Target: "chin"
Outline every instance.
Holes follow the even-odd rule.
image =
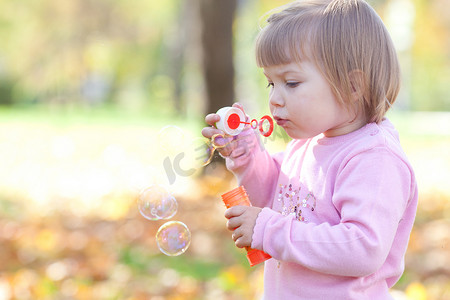
[[[293,139],[306,139],[314,137],[309,134],[301,132],[296,131],[294,132],[288,129],[289,130],[285,130],[288,136]]]
[[[292,130],[286,129],[284,129],[288,136],[293,139],[301,139],[306,138],[300,133],[296,132]]]

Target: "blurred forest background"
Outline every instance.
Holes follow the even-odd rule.
[[[244,253],[235,247],[225,226],[220,195],[236,186],[236,182],[219,161],[202,169],[197,150],[203,143],[200,132],[205,114],[237,101],[242,102],[250,116],[258,117],[267,112],[267,93],[265,79],[254,63],[253,42],[266,12],[289,1],[283,0],[87,0],[24,0],[20,1],[0,1],[0,299],[257,299],[262,290],[262,266],[249,268]],[[450,155],[450,0],[373,0],[369,1],[383,18],[396,44],[403,71],[403,86],[398,100],[389,116],[400,131],[403,145],[416,171],[420,190],[419,208],[406,259],[406,272],[393,290],[396,299],[450,299]],[[185,254],[175,257],[164,256],[158,249],[154,237],[162,221],[148,221],[139,214],[136,203],[139,191],[152,184],[164,185],[173,193],[178,201],[178,212],[172,219],[184,222],[192,232],[191,245]],[[272,137],[264,141],[272,152],[283,148],[288,139],[277,127]]]

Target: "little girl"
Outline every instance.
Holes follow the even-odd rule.
[[[364,0],[308,0],[295,2],[269,17],[256,42],[256,57],[258,66],[262,67],[270,88],[269,105],[274,119],[292,139],[283,153],[271,155],[262,148],[257,135],[249,128],[245,130],[226,147],[220,150],[228,166],[248,192],[253,207],[235,206],[226,211],[227,224],[237,247],[250,246],[268,253],[273,258],[265,262],[265,278],[264,299],[392,299],[388,291],[399,279],[404,269],[404,258],[416,211],[418,193],[413,170],[400,145],[398,133],[384,115],[394,102],[399,90],[399,67],[393,44],[380,18]],[[209,138],[221,131],[213,127],[205,127],[201,134]],[[210,126],[221,118],[216,114],[209,114],[205,119]]]

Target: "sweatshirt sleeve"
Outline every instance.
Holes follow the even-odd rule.
[[[283,159],[284,153],[278,153],[272,156],[266,151],[261,141],[259,134],[248,128],[243,134],[239,135],[237,139],[238,144],[231,156],[226,158],[226,164],[228,169],[235,175],[238,180],[239,185],[243,185],[246,189],[253,206],[261,207],[270,206],[273,197],[282,159]]]
[[[307,268],[321,273],[344,276],[366,276],[375,272],[384,264],[389,253],[408,202],[411,197],[412,174],[407,164],[386,149],[373,149],[352,157],[340,170],[337,174],[334,186],[334,192],[331,201],[340,217],[340,222],[332,224],[326,222],[319,224],[298,222],[293,216],[283,216],[279,213],[267,208],[263,209],[259,215],[254,230],[252,248],[260,249],[281,261],[295,262]]]

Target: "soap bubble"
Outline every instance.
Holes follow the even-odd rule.
[[[178,206],[176,199],[165,189],[158,185],[152,185],[141,192],[138,199],[138,207],[141,215],[147,219],[154,221],[161,219],[168,219],[172,217],[176,214]]]
[[[202,138],[193,138],[188,145],[184,150],[185,155],[180,162],[180,167],[184,170],[193,169],[197,170],[202,168],[208,160],[211,155],[212,147],[209,140]]]
[[[160,227],[156,234],[156,240],[158,247],[162,253],[168,256],[177,256],[183,254],[188,248],[190,244],[191,240],[191,234],[188,228],[184,223],[177,221],[171,221],[167,222]]]

